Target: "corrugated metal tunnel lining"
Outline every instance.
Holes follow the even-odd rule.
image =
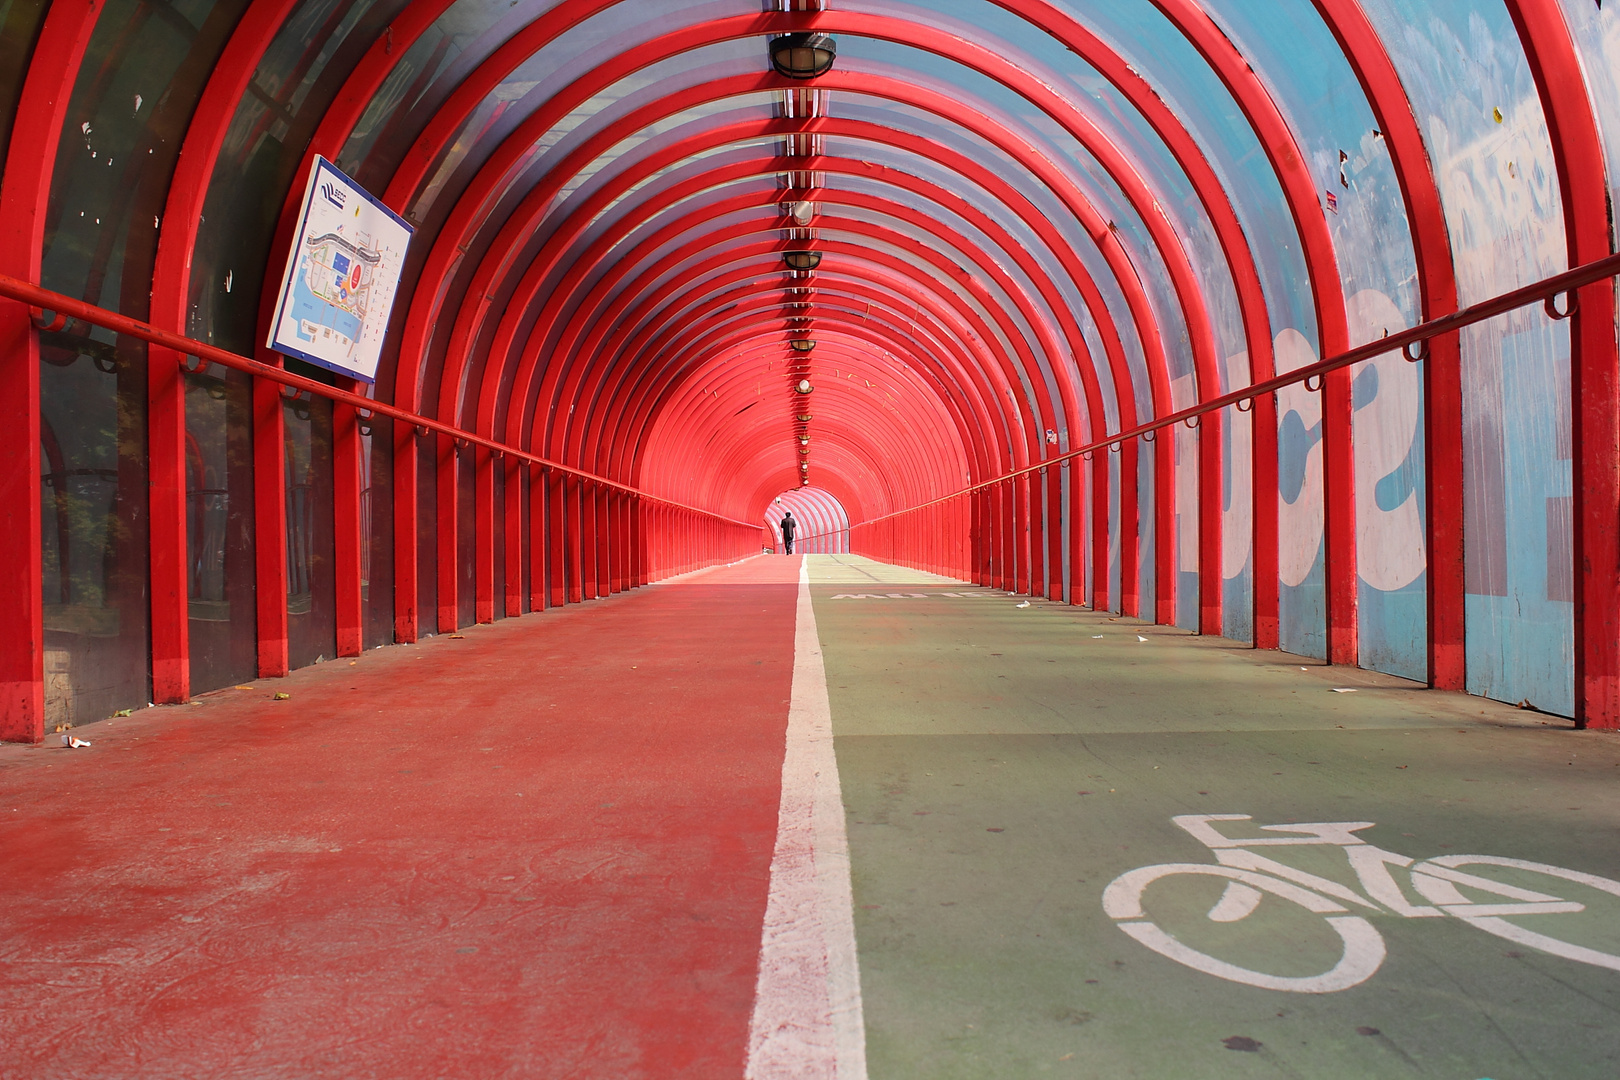
[[[265,0],[167,5],[117,3],[4,7],[0,274],[95,307],[61,319],[40,296],[0,301],[0,336],[15,372],[0,398],[9,461],[5,560],[24,576],[0,601],[1,735],[37,741],[49,719],[90,719],[393,642],[588,599],[761,550],[767,511],[782,491],[817,488],[847,512],[854,552],[1520,703],[1596,726],[1620,726],[1620,500],[1615,293],[1609,278],[1423,339],[1386,353],[1110,446],[1108,438],[1610,256],[1620,101],[1617,14],[1576,0],[1395,5],[1384,0],[868,3],[380,2]],[[395,407],[392,418],[217,356],[186,364],[184,343],[153,344],[107,312],[262,363],[283,364],[263,343],[311,161],[331,160],[416,229],[374,388],[287,361],[286,369]],[[804,78],[772,70],[770,41],[812,31],[836,39],[830,70]]]

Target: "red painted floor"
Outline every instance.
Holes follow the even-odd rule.
[[[774,558],[408,647],[390,648],[209,696],[201,705],[155,709],[77,730],[91,749],[0,747],[0,1078],[80,1078],[738,1078],[742,1073],[775,829],[791,673],[798,559]]]

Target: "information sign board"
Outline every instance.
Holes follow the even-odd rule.
[[[298,227],[289,255],[267,346],[273,350],[368,383],[374,382],[383,341],[413,228],[326,159],[317,155],[309,174]]]

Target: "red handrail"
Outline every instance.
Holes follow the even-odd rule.
[[[653,502],[693,512],[723,522],[763,530],[764,526],[739,520],[663,497],[532,453],[416,413],[277,368],[182,335],[160,329],[124,315],[0,273],[0,294],[32,307],[36,326],[60,330],[68,317],[278,383],[426,429],[540,466]],[[43,319],[44,311],[56,315],[57,319]]]
[[[1414,357],[1409,347],[1540,301],[1544,303],[1551,318],[1566,319],[1575,311],[1575,290],[1620,274],[1620,254],[1615,254],[1511,291],[1328,358],[1104,438],[910,508],[851,524],[852,529],[900,517],[1024,476],[1029,475],[1164,428],[1270,393],[1287,386],[1317,378],[1327,373],[1399,349],[1405,351],[1408,360],[1415,362],[1427,359],[1428,350],[1424,348]],[[1561,292],[1569,294],[1566,309],[1558,310],[1553,303]]]

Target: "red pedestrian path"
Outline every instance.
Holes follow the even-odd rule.
[[[0,748],[0,1076],[6,1079],[219,1077],[738,1078],[743,1070],[775,831],[792,669],[798,558],[761,559],[600,601],[323,665],[185,706],[159,709],[78,730],[92,748]]]

